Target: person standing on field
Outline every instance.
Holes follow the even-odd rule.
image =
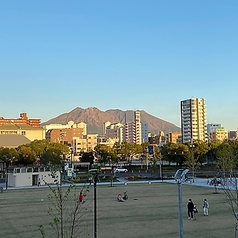
[[[188,218],[190,220],[194,220],[194,202],[193,204],[192,199],[189,199],[187,204]]]
[[[204,198],[203,204],[203,208],[204,216],[208,216],[209,204],[207,200],[205,199]]]
[[[79,201],[80,203],[83,202],[83,194],[84,193],[80,192],[79,197]]]

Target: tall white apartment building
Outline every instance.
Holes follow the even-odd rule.
[[[191,143],[195,140],[203,141],[206,142],[207,140],[207,128],[206,109],[205,100],[202,98],[192,98],[190,99],[184,100],[180,102],[181,116],[181,125],[182,139],[182,143]]]

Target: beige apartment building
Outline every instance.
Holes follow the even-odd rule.
[[[82,152],[85,152],[94,151],[95,146],[96,148],[98,138],[98,134],[87,134],[89,135],[84,135],[82,138],[78,137],[73,137],[72,140],[72,147],[73,149],[75,154],[78,155]]]
[[[222,141],[224,141],[228,139],[228,131],[225,130],[224,127],[221,127],[217,128],[214,130],[210,132],[210,136],[209,136],[211,141],[217,140]]]
[[[0,126],[0,135],[21,135],[25,137],[29,140],[32,141],[37,140],[41,140],[45,139],[45,131],[43,128],[37,127],[33,127],[28,125],[20,124],[22,125],[14,124],[8,124]]]
[[[171,132],[167,134],[167,142],[174,143],[179,144],[177,143],[182,143],[182,136],[181,132]]]
[[[46,125],[45,128],[47,129],[46,134],[46,140],[51,141],[49,142],[54,142],[66,144],[71,147],[74,156],[75,155],[76,156],[83,152],[93,151],[95,147],[97,144],[97,139],[98,135],[96,134],[86,134],[87,132],[87,124],[83,123],[80,123],[76,124],[72,121],[69,121],[66,125],[58,124],[54,124]]]

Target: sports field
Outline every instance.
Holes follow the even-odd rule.
[[[151,184],[139,184],[117,185],[110,187],[110,185],[97,185],[97,238],[119,238],[123,237],[128,238],[179,238],[178,203],[178,191],[177,184],[163,183],[153,183]],[[182,188],[183,202],[183,216],[184,238],[222,238],[235,237],[235,219],[232,214],[227,200],[222,191],[218,191],[218,195],[214,193],[214,188],[199,187],[184,184]],[[49,205],[47,197],[50,192],[49,188],[30,188],[32,189],[8,190],[0,194],[0,237],[13,238],[36,238],[41,237],[38,227],[40,224],[47,225],[50,219],[47,213]],[[95,237],[94,228],[94,189],[91,185],[89,194],[86,196],[82,211],[82,216],[79,222],[79,230],[80,234],[74,237]],[[199,210],[195,221],[188,220],[186,213],[186,206],[188,198],[192,198]],[[205,197],[210,203],[209,217],[204,217],[202,211],[202,202]],[[128,192],[129,199],[125,202],[116,202],[117,193],[123,193],[124,191]],[[46,237],[55,237],[49,228]]]

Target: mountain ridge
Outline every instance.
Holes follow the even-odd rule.
[[[103,133],[103,123],[109,121],[112,123],[117,123],[119,122],[123,124],[133,120],[133,114],[134,110],[128,110],[124,111],[119,109],[109,109],[105,111],[102,111],[95,107],[91,107],[84,109],[80,107],[77,107],[72,110],[66,113],[64,113],[43,123],[42,122],[42,126],[50,124],[66,124],[70,121],[74,121],[74,123],[78,123],[82,122],[87,123],[88,133],[96,133],[100,135]],[[171,132],[180,131],[179,127],[169,122],[162,119],[156,117],[150,114],[143,110],[139,110],[141,118],[141,122],[148,123],[148,129],[150,133],[156,134],[161,131],[167,133]]]

